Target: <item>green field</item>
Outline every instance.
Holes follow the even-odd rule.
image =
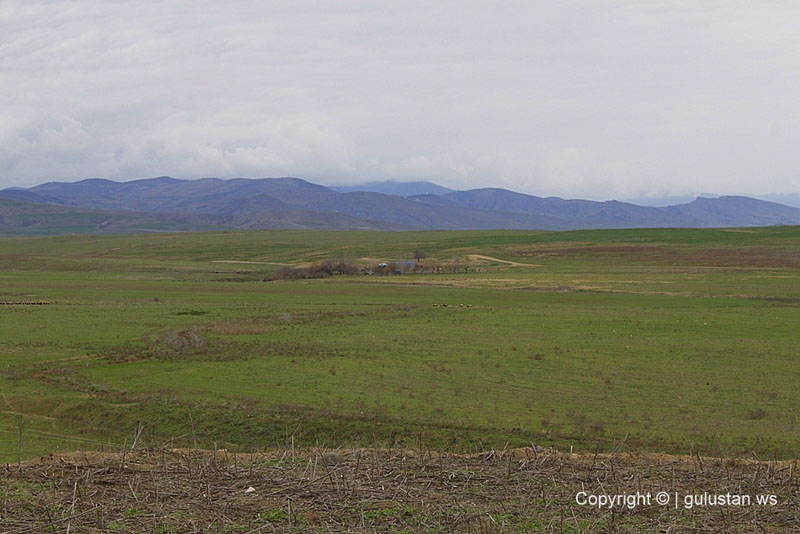
[[[800,447],[800,227],[717,230],[626,230],[559,232],[503,231],[461,232],[337,232],[280,231],[0,239],[0,463],[69,449],[118,449],[133,442],[253,451],[298,444],[433,447],[457,451],[534,444],[576,450],[638,450],[786,458],[796,456]],[[425,253],[421,265],[438,266],[441,273],[394,276],[336,276],[319,280],[262,281],[277,268],[324,260],[381,261],[410,259],[416,249]]]

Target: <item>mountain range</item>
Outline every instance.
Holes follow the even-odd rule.
[[[551,197],[544,198],[496,188],[456,191],[428,182],[375,182],[361,186],[324,187],[298,178],[227,179],[209,178],[190,180],[161,177],[123,182],[90,178],[77,182],[51,182],[29,188],[0,189],[0,234],[104,233],[274,228],[399,230],[418,229],[559,229],[667,227],[720,227],[800,224],[800,209],[744,196],[700,197],[690,202],[663,207],[643,206],[625,202],[573,200]]]

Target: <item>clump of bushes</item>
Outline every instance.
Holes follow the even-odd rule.
[[[204,350],[207,346],[207,342],[196,329],[189,328],[181,330],[173,330],[162,332],[157,339],[157,344],[170,351],[179,352]]]
[[[302,267],[284,267],[276,271],[267,277],[264,281],[325,278],[338,274],[352,275],[359,273],[359,268],[355,263],[348,261],[339,261],[325,260]]]

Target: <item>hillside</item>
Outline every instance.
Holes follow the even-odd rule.
[[[0,235],[39,235],[139,233],[177,231],[194,231],[249,229],[327,229],[350,230],[380,230],[403,229],[377,221],[366,221],[340,213],[311,211],[296,209],[279,209],[239,215],[219,215],[204,213],[169,213],[94,209],[45,203],[20,202],[0,196]]]
[[[168,176],[126,182],[92,179],[72,183],[52,182],[26,189],[14,188],[0,191],[0,198],[26,204],[0,204],[0,233],[131,232],[145,228],[175,230],[224,228],[229,229],[371,229],[392,230],[415,229],[433,230],[488,229],[583,229],[764,226],[800,224],[800,209],[746,197],[699,198],[688,203],[664,207],[643,206],[611,200],[603,202],[553,197],[544,198],[496,188],[451,191],[427,182],[404,184],[393,182],[365,183],[365,188],[400,193],[404,195],[340,187],[343,192],[295,178],[177,180]]]
[[[0,234],[15,235],[29,234],[34,235],[77,233],[122,233],[168,231],[192,231],[221,229],[225,227],[222,220],[216,217],[200,214],[182,215],[95,210],[84,208],[17,201],[0,197]]]
[[[715,199],[699,198],[687,204],[667,207],[662,209],[675,215],[689,226],[701,227],[706,226],[764,226],[782,224],[797,224],[796,218],[799,209],[775,203],[742,196],[724,196]]]
[[[459,205],[487,210],[541,214],[573,222],[582,228],[676,227],[718,227],[741,226],[766,226],[780,224],[799,224],[800,209],[747,197],[724,196],[717,198],[698,198],[686,204],[663,207],[642,206],[618,201],[599,202],[582,200],[567,200],[556,197],[543,198],[499,189],[486,188],[448,193],[443,197]]]

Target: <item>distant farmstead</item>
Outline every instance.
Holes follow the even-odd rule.
[[[412,273],[416,271],[418,265],[416,261],[410,260],[404,260],[406,261],[383,262],[378,263],[376,271],[370,270],[361,270],[365,274],[392,274],[399,275]]]

